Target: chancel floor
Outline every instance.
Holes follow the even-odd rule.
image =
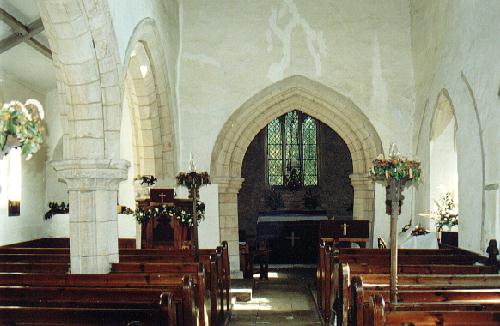
[[[255,283],[251,300],[246,302],[236,302],[233,307],[232,316],[229,325],[320,325],[320,321],[310,289],[314,282],[315,269],[282,269],[274,270],[270,269],[269,274],[269,280],[261,281],[255,275]],[[235,287],[240,287],[236,281]]]

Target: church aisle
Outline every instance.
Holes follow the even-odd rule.
[[[260,281],[256,278],[255,286],[253,291],[252,300],[245,302],[236,302],[233,308],[231,321],[229,325],[239,326],[244,325],[320,325],[320,320],[314,304],[313,298],[308,287],[314,282],[314,271],[307,269],[285,270],[282,269],[278,270],[269,270],[269,281]]]

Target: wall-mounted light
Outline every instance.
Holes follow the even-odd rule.
[[[10,200],[8,202],[8,216],[20,216],[20,201],[16,201]]]

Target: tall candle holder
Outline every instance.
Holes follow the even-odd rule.
[[[398,258],[397,235],[397,222],[400,212],[401,198],[401,194],[404,186],[419,182],[421,174],[420,162],[416,160],[410,160],[402,156],[399,152],[395,144],[391,144],[389,152],[389,158],[385,159],[382,153],[374,160],[369,172],[372,179],[376,181],[380,181],[386,184],[389,188],[388,194],[391,205],[387,213],[391,215],[390,234],[391,242],[390,246],[391,258],[390,298],[390,303],[397,303],[398,299],[397,288],[397,270]]]
[[[192,239],[194,246],[195,253],[195,257],[198,261],[199,257],[199,252],[198,229],[198,218],[197,205],[199,194],[199,189],[202,185],[206,185],[211,183],[209,174],[206,172],[196,172],[196,167],[192,156],[190,153],[190,163],[188,168],[188,172],[180,172],[176,177],[178,186],[179,185],[185,186],[189,192],[189,196],[193,202],[193,228]]]

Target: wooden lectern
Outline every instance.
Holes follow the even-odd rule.
[[[141,248],[146,249],[154,248],[175,249],[183,249],[190,248],[191,231],[189,226],[182,223],[174,217],[168,216],[158,216],[151,219],[146,223],[142,225]],[[150,199],[138,202],[139,207],[145,210],[152,208],[158,208],[163,206],[168,207],[178,207],[188,212],[192,212],[192,202],[188,199],[174,199],[174,189],[166,188],[152,188],[150,191]]]

